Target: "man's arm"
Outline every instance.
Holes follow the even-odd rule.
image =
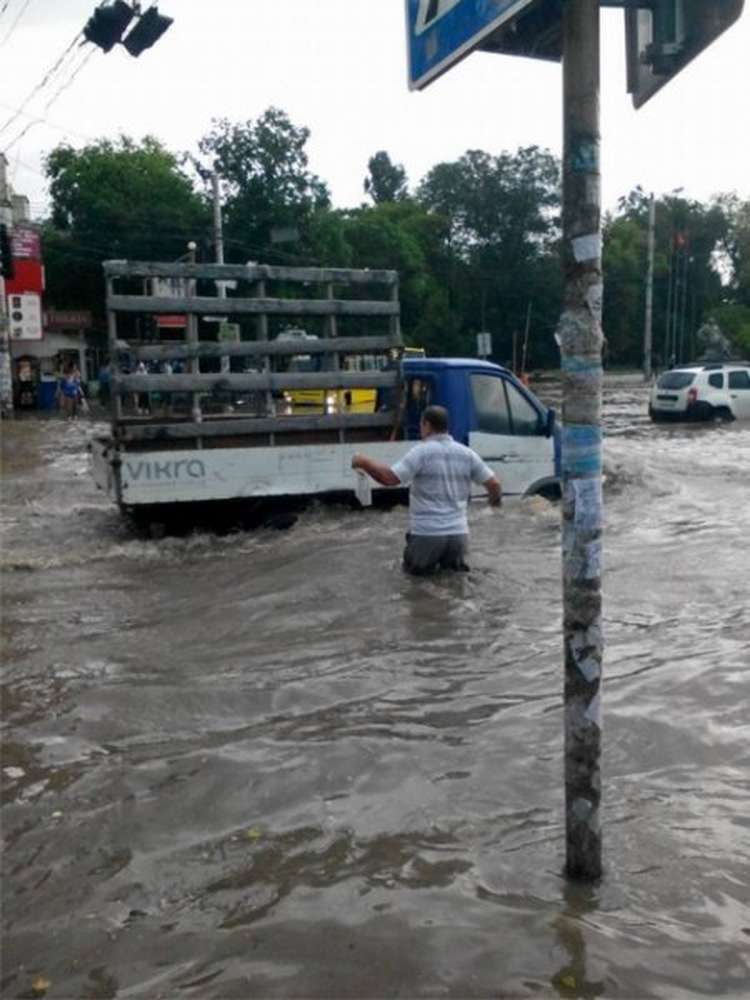
[[[384,486],[397,486],[401,485],[401,481],[389,466],[371,459],[364,455],[360,454],[355,454],[352,459],[352,468],[366,473],[377,482]]]
[[[502,502],[502,489],[500,483],[496,477],[492,476],[491,478],[485,481],[483,485],[487,492],[490,506],[501,506]]]

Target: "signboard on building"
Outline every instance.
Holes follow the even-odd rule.
[[[6,280],[6,293],[17,295],[28,293],[42,294],[45,288],[45,278],[44,269],[40,261],[35,259],[14,257],[13,277]]]
[[[17,260],[26,259],[37,261],[41,261],[41,245],[40,234],[36,229],[26,225],[17,225],[13,228],[12,235],[12,247],[13,255]]]
[[[10,339],[15,340],[41,340],[43,335],[42,324],[41,299],[39,295],[32,293],[8,294],[8,316]]]
[[[44,318],[45,328],[52,331],[69,330],[79,330],[90,329],[93,324],[92,313],[87,310],[62,310],[50,309],[45,311]]]

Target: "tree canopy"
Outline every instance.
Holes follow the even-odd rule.
[[[188,240],[196,240],[202,258],[214,259],[208,178],[216,170],[223,180],[226,253],[227,260],[397,269],[399,273],[403,331],[408,342],[425,347],[430,353],[475,354],[477,332],[492,332],[495,360],[506,363],[528,328],[530,366],[555,366],[560,360],[554,337],[561,306],[560,229],[560,162],[550,151],[533,146],[497,154],[471,149],[455,160],[435,164],[410,192],[406,170],[381,148],[370,156],[364,186],[373,203],[351,208],[332,208],[326,183],[311,171],[308,158],[309,130],[292,122],[284,111],[271,107],[253,121],[216,120],[192,154],[176,155],[154,139],[102,139],[77,149],[62,143],[47,156],[46,171],[50,183],[51,213],[43,225],[49,304],[92,309],[101,315],[103,304],[102,260],[112,257],[170,260],[183,256]],[[704,205],[679,191],[660,197],[656,204],[656,247],[654,285],[654,344],[658,362],[694,357],[697,330],[713,318],[741,352],[750,353],[750,203],[735,194],[720,195]],[[650,197],[639,187],[627,194],[604,220],[604,326],[610,364],[641,364]]]
[[[204,179],[213,170],[217,170],[225,183],[224,224],[231,254],[234,245],[235,257],[255,255],[271,242],[274,229],[292,228],[305,229],[310,223],[314,213],[329,206],[330,198],[326,184],[309,170],[306,148],[310,133],[307,128],[295,126],[283,111],[273,107],[268,109],[255,121],[233,123],[225,119],[215,121],[210,131],[198,144],[201,157],[194,161]]]
[[[405,169],[401,164],[393,164],[387,151],[379,151],[368,160],[368,173],[364,182],[364,189],[372,198],[376,204],[401,201],[408,197],[408,181]]]
[[[45,261],[49,294],[56,305],[91,309],[101,314],[103,290],[101,262],[107,258],[172,259],[184,254],[187,242],[206,233],[209,219],[206,204],[181,169],[176,155],[165,149],[156,139],[147,136],[139,143],[125,136],[115,140],[103,139],[77,150],[63,143],[47,156],[46,173],[50,183],[51,215],[44,228]]]

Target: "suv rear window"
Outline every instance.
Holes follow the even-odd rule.
[[[657,385],[661,389],[671,389],[675,390],[682,389],[690,385],[694,381],[695,374],[691,372],[685,372],[676,371],[663,374],[659,379]]]

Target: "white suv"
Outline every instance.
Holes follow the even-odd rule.
[[[723,362],[675,368],[662,374],[652,388],[649,403],[649,415],[653,421],[673,419],[684,420],[715,420],[750,419],[750,362]]]

